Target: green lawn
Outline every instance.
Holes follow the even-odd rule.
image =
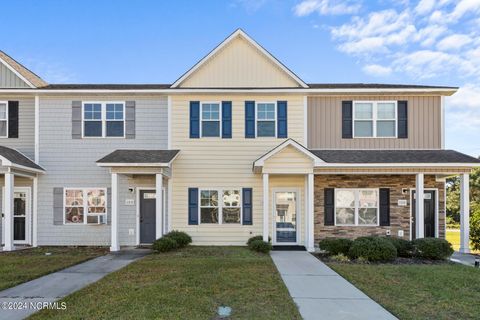
[[[152,254],[65,298],[68,310],[45,310],[32,316],[36,319],[58,318],[63,319],[114,319],[118,318],[129,319],[216,319],[217,308],[223,305],[231,307],[233,311],[230,319],[301,319],[299,313],[269,255],[254,253],[243,247],[188,247],[177,252],[162,254]]]
[[[108,250],[104,248],[80,247],[41,247],[37,248],[9,252],[0,253],[0,290],[2,290],[16,285],[65,268],[86,260],[105,254]],[[48,251],[51,255],[45,255]]]
[[[479,319],[480,315],[479,303],[480,299],[480,275],[479,270],[471,267],[454,264],[420,265],[412,265],[374,264],[370,265],[350,264],[328,263],[328,265],[356,286],[399,318],[406,319]]]
[[[460,234],[459,230],[451,230],[447,229],[446,236],[446,240],[450,242],[451,243],[454,250],[457,251],[459,250],[460,244]],[[470,244],[470,248],[473,254],[474,253],[480,254],[480,251],[476,250],[478,251],[473,250],[471,245]]]

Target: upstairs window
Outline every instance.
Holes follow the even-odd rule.
[[[0,101],[0,138],[4,138],[8,137],[8,102],[4,101]]]
[[[277,119],[276,110],[276,103],[257,103],[256,111],[257,131],[257,137],[276,137],[276,117]]]
[[[397,135],[397,101],[355,101],[353,105],[353,117],[354,137],[359,138],[377,137],[380,138],[395,138]]]
[[[221,124],[220,120],[221,118],[220,103],[201,103],[201,137],[220,137],[221,127],[220,129]]]
[[[83,105],[83,137],[125,137],[125,104],[122,102],[108,102],[104,103],[96,102],[85,102]]]

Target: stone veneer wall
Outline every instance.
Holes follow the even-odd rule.
[[[410,191],[407,195],[402,193],[402,188],[415,188],[415,175],[353,175],[315,175],[314,186],[314,225],[315,245],[320,239],[337,237],[346,238],[355,238],[360,236],[375,235],[386,235],[386,230],[391,229],[391,236],[398,236],[398,230],[404,230],[404,239],[410,239]],[[324,226],[324,188],[390,188],[390,226],[367,227],[359,226],[348,227],[338,226]],[[436,181],[435,175],[425,175],[424,182],[426,188],[438,188],[438,198],[439,208],[438,212],[439,218],[439,238],[445,238],[445,224],[444,181]],[[407,206],[398,206],[398,202],[401,198],[407,200]]]

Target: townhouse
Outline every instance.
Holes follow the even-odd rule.
[[[469,171],[480,164],[478,159],[444,148],[444,97],[456,93],[455,87],[373,84],[316,84],[306,83],[241,30],[237,30],[172,84],[145,85],[49,84],[4,53],[0,53],[0,138],[2,225],[1,230],[3,250],[13,250],[16,246],[69,245],[88,245],[109,246],[113,252],[124,246],[149,244],[170,230],[182,230],[192,235],[194,245],[243,245],[250,236],[259,235],[279,246],[297,246],[312,251],[319,239],[327,237],[355,237],[363,235],[383,235],[411,239],[421,237],[445,237],[445,178],[450,175],[461,175],[461,251],[468,252],[469,190]]]

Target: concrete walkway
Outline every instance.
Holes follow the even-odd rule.
[[[470,266],[474,266],[475,262],[475,259],[480,259],[480,256],[471,254],[467,254],[458,252],[454,252],[450,259],[451,261]]]
[[[151,250],[143,249],[131,249],[102,256],[68,268],[36,279],[5,290],[0,292],[0,320],[8,320],[23,319],[37,311],[32,305],[36,305],[40,302],[54,302],[99,280],[108,274],[124,267],[136,260],[148,254]],[[17,310],[6,310],[14,304]]]
[[[316,319],[314,320],[327,319],[333,320],[340,319],[397,319],[382,307],[319,260],[307,252],[303,251],[272,251],[271,256],[300,312],[302,316],[305,320]]]

